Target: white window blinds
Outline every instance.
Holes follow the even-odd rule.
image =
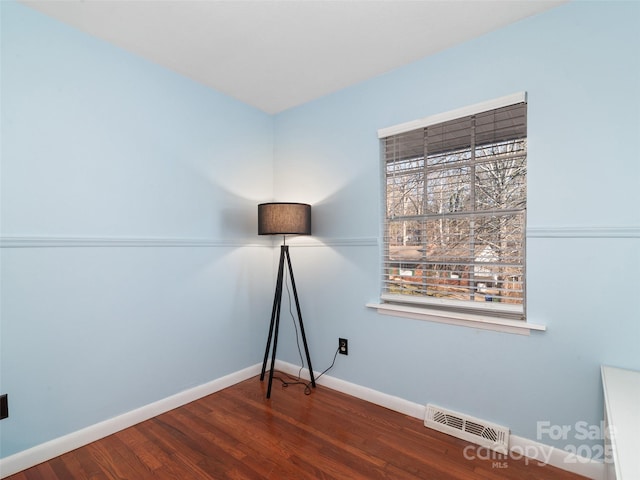
[[[429,308],[523,320],[525,311],[525,233],[526,211],[527,105],[523,94],[519,101],[433,123],[426,120],[421,127],[387,135],[381,130],[385,189],[383,287],[382,298],[385,302],[419,304]]]

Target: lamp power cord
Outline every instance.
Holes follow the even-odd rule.
[[[273,378],[279,380],[282,384],[282,388],[286,388],[292,385],[304,385],[304,394],[309,395],[312,393],[311,382],[302,381],[301,374],[304,367],[304,361],[300,345],[298,329],[292,309],[291,296],[288,281],[288,275],[284,274],[284,281],[287,292],[289,313],[294,327],[296,340],[301,366],[296,377],[287,373],[279,371],[277,372],[286,376],[290,380],[286,380],[278,376],[274,376]],[[316,382],[320,378],[333,367],[340,349],[338,348],[335,353],[331,364],[315,378]]]

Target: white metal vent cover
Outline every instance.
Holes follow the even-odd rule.
[[[425,426],[470,442],[483,446],[500,453],[507,454],[508,452],[509,432],[508,428],[466,415],[441,408],[434,405],[428,404],[426,407],[426,411],[424,423]]]

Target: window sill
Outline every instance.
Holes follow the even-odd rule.
[[[477,329],[481,329],[521,335],[529,335],[532,330],[537,331],[546,331],[546,326],[529,323],[525,321],[485,317],[475,315],[460,313],[445,312],[427,309],[423,307],[416,307],[405,305],[400,305],[385,303],[368,303],[365,307],[376,309],[379,314],[401,317],[468,327]]]

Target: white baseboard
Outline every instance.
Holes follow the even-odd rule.
[[[257,364],[206,383],[120,415],[44,443],[1,459],[0,460],[0,478],[4,478],[73,450],[181,406],[250,378],[260,373],[261,364]]]
[[[511,434],[509,440],[510,458],[517,459],[527,457],[532,465],[545,464],[551,465],[567,471],[581,475],[594,480],[604,480],[605,476],[604,464],[600,462],[575,455],[560,449]],[[316,383],[412,417],[423,420],[426,412],[426,406],[339,379],[324,374]],[[291,375],[297,375],[300,367],[277,359],[276,368]],[[491,458],[491,451],[481,452],[482,447],[477,447],[478,455],[488,455],[484,458]],[[305,378],[309,378],[308,369],[303,369],[302,374]],[[495,464],[503,464],[501,460]]]
[[[0,478],[4,478],[144,421],[250,378],[260,373],[261,363],[247,368],[123,414],[4,458],[0,460]],[[536,463],[548,464],[596,480],[603,480],[605,469],[602,463],[573,455],[565,451],[521,437],[510,435],[510,457],[515,458],[527,457]],[[423,420],[427,406],[419,404],[330,376],[324,375],[316,383],[324,386],[418,419]],[[298,374],[299,367],[277,359],[276,364],[277,369],[294,376]],[[305,368],[302,373],[308,379],[308,372]]]
[[[605,480],[605,465],[601,462],[576,455],[557,448],[542,444],[538,442],[514,435],[510,435],[510,445],[509,443],[510,455],[513,458],[518,458],[527,457],[527,459],[534,460],[533,464],[547,464],[595,480]]]
[[[420,419],[424,419],[426,409],[425,405],[421,405],[365,387],[342,380],[331,376],[323,375],[316,383],[352,396],[384,407],[394,411]],[[297,376],[300,367],[280,360],[276,360],[275,368],[290,375]],[[309,379],[308,369],[302,369],[302,374],[305,378]],[[320,374],[315,371],[317,377]]]

